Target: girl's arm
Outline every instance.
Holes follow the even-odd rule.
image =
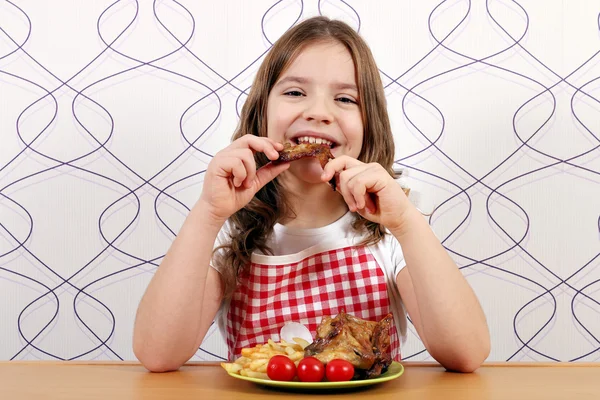
[[[400,293],[409,315],[419,335],[430,354],[447,369],[462,372],[471,372],[478,368],[490,353],[490,337],[485,315],[471,287],[416,208],[409,206],[405,211],[402,224],[391,231],[400,243],[407,266],[397,275],[397,282]]]
[[[191,358],[198,349],[215,316],[220,304],[223,292],[219,273],[209,265],[215,239],[222,225],[219,221],[212,221],[202,203],[198,202],[192,209],[175,240],[152,279],[140,303],[136,317],[134,329],[133,344],[134,353],[146,368],[155,372],[162,372],[177,369]]]
[[[200,199],[192,209],[176,238],[150,283],[139,305],[134,328],[133,346],[136,357],[151,371],[162,371],[175,370],[192,357],[200,345],[220,305],[224,290],[219,274],[209,265],[217,235],[226,220],[234,213],[246,205],[263,186],[289,167],[289,163],[274,165],[270,163],[257,170],[254,156],[254,152],[262,152],[271,160],[276,160],[283,145],[266,138],[248,134],[238,139],[216,154],[208,165]]]
[[[366,219],[384,225],[400,243],[407,265],[396,278],[400,294],[419,335],[432,356],[449,370],[468,372],[476,370],[490,353],[490,337],[484,313],[474,293],[464,277],[416,208],[411,204],[400,186],[379,163],[365,163],[344,155],[332,160],[324,167],[323,182],[328,182],[337,172],[339,183],[337,187],[351,211],[360,213]]]

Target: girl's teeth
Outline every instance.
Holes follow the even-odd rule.
[[[299,144],[300,143],[306,143],[325,144],[331,146],[333,145],[333,143],[325,139],[312,137],[307,136],[305,137],[300,137],[297,139]]]

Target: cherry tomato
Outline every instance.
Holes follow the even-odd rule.
[[[289,381],[293,380],[296,375],[296,367],[293,361],[290,360],[287,356],[281,355],[274,355],[269,361],[267,368],[267,374],[270,379],[276,381]]]
[[[341,359],[335,359],[327,363],[326,368],[326,376],[329,381],[347,381],[351,380],[354,375],[354,366],[349,362],[345,360]]]
[[[319,382],[324,379],[325,373],[325,367],[323,363],[316,358],[308,356],[302,359],[299,363],[297,369],[297,374],[300,381],[305,382]]]

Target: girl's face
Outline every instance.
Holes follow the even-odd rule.
[[[325,42],[309,45],[303,50],[279,78],[269,94],[267,112],[267,127],[268,137],[279,142],[296,144],[306,142],[324,143],[330,146],[334,157],[345,155],[357,158],[361,151],[363,140],[363,124],[357,86],[355,76],[355,67],[349,51],[342,45],[336,42]],[[288,171],[303,181],[310,183],[321,183],[320,176],[323,171],[318,161],[314,158],[306,158],[292,163]]]

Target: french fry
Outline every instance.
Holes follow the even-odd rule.
[[[268,380],[269,378],[267,374],[265,373],[252,371],[250,370],[248,371],[246,371],[246,376],[254,378],[263,379]]]
[[[276,343],[271,339],[268,340],[268,345],[275,351],[279,352],[283,352],[284,351],[284,347],[281,346]],[[282,345],[284,343],[283,339],[282,341]]]
[[[298,351],[289,356],[289,358],[293,361],[299,361],[304,357],[304,353]]]
[[[243,348],[241,352],[242,356],[247,357],[249,357],[258,349],[254,348]]]
[[[310,345],[310,343],[304,339],[296,337],[293,338],[293,339],[296,343],[300,345],[302,349],[303,350]]]
[[[255,352],[249,357],[254,360],[259,359],[264,359],[268,360],[270,358],[270,354],[266,352]]]
[[[250,362],[250,358],[241,356],[243,357],[238,358],[235,362],[236,363],[241,365],[245,365]]]
[[[242,370],[242,366],[240,364],[232,363],[221,363],[221,366],[229,373],[238,373]]]
[[[278,343],[270,339],[264,344],[257,345],[251,348],[243,348],[241,351],[241,356],[234,361],[229,363],[221,363],[221,366],[229,373],[244,376],[262,379],[269,379],[266,373],[269,361],[274,355],[286,355],[297,366],[304,356],[304,348],[309,345],[304,339],[294,338],[294,343],[282,340]]]
[[[258,359],[254,360],[250,363],[249,368],[254,371],[258,371],[260,367],[264,366],[268,364],[268,359]]]

